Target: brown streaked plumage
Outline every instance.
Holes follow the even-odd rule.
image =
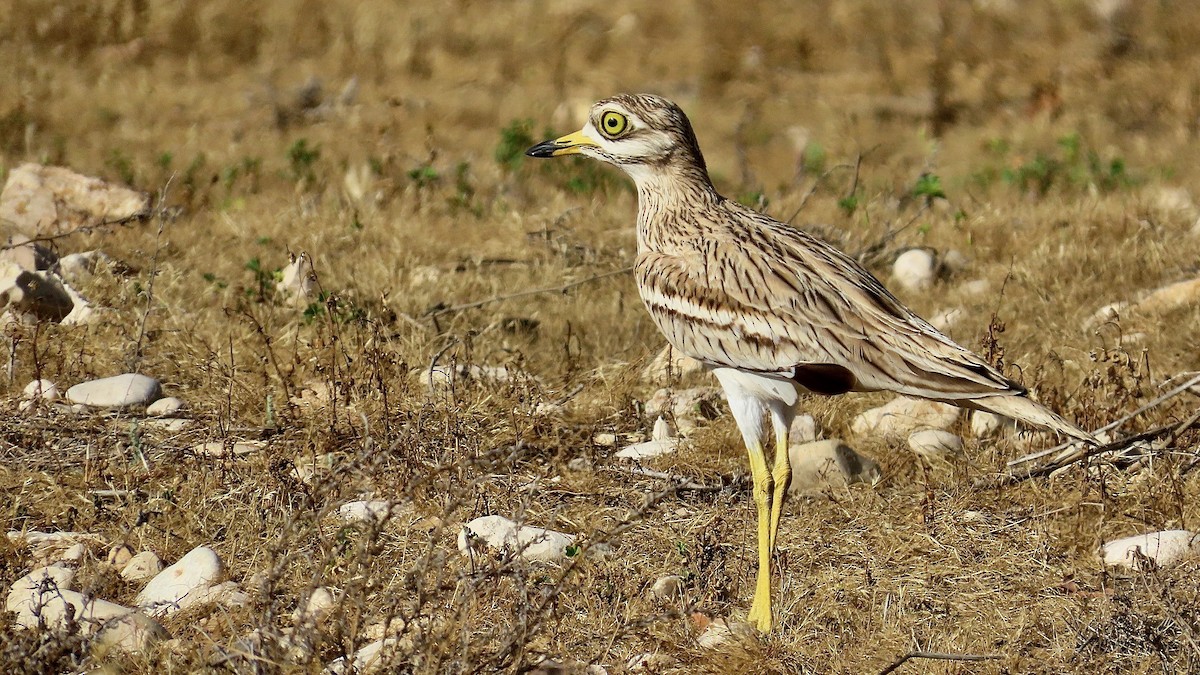
[[[706,364],[720,380],[748,448],[755,485],[753,493],[759,514],[759,579],[749,619],[764,631],[771,629],[770,562],[790,473],[787,457],[787,433],[802,391],[828,395],[883,390],[991,411],[1093,443],[1092,436],[1027,397],[1028,392],[909,310],[860,264],[827,243],[719,195],[711,183],[692,125],[677,105],[659,96],[623,94],[594,104],[588,123],[579,132],[534,146],[527,153],[538,158],[578,153],[619,166],[635,180],[639,197],[636,278],[641,297],[653,319],[675,349]],[[774,464],[769,470],[763,445],[763,414],[769,414],[776,441]]]

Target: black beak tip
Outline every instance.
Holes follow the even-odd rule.
[[[553,157],[553,153],[562,147],[552,140],[548,140],[526,149],[525,154],[530,157],[541,158],[548,158]]]

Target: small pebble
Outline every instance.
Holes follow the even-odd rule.
[[[193,602],[187,602],[189,596],[203,597],[223,574],[223,564],[216,552],[206,547],[197,547],[185,555],[178,561],[155,576],[137,596],[136,603],[150,614],[160,616],[175,612]]]
[[[961,455],[963,450],[963,442],[961,438],[954,434],[947,431],[936,429],[928,429],[912,433],[907,440],[909,447],[920,456],[932,460],[943,460]]]
[[[146,414],[151,416],[160,417],[166,417],[175,415],[186,408],[186,404],[182,399],[175,397],[165,397],[150,404],[146,409]]]
[[[1188,530],[1168,530],[1123,538],[1105,543],[1101,549],[1101,556],[1106,565],[1130,568],[1137,568],[1143,556],[1159,566],[1169,566],[1193,555],[1200,551],[1200,537]]]
[[[916,248],[902,252],[893,263],[892,276],[898,285],[904,289],[911,292],[924,291],[931,287],[936,278],[937,270],[936,260],[933,252],[928,249]]]
[[[529,526],[519,526],[513,521],[502,516],[491,515],[474,519],[464,526],[458,537],[458,547],[464,556],[469,556],[482,544],[497,550],[519,551],[522,558],[533,561],[552,562],[563,561],[569,554],[568,548],[574,544],[575,536],[542,528]]]
[[[151,551],[143,551],[133,556],[120,571],[120,576],[129,581],[140,581],[152,578],[161,572],[164,566],[160,558]]]
[[[679,599],[682,593],[682,578],[678,575],[666,575],[657,579],[652,586],[650,591],[652,596],[657,599],[665,601],[673,601]]]

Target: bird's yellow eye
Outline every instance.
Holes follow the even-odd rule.
[[[628,121],[626,116],[620,113],[613,111],[607,111],[602,116],[600,122],[601,132],[606,136],[610,138],[615,138],[625,132],[628,127]]]

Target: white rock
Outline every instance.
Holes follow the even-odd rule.
[[[177,433],[183,431],[193,425],[194,421],[186,418],[165,417],[145,419],[140,422],[143,426],[159,431],[167,433]]]
[[[636,461],[647,459],[675,452],[680,446],[681,440],[677,438],[666,438],[668,439],[653,440],[630,445],[617,452],[614,457]]]
[[[148,216],[150,212],[150,200],[148,195],[73,172],[65,168],[25,163],[11,170],[0,198],[0,221],[9,224],[30,237],[65,233],[101,222],[123,222]]]
[[[133,556],[120,571],[120,576],[129,581],[140,581],[152,578],[162,572],[163,564],[160,558],[152,551],[143,551]]]
[[[65,397],[72,403],[101,408],[124,408],[136,406],[145,406],[161,397],[161,386],[158,380],[141,374],[129,373],[90,381],[78,384],[68,389]]]
[[[105,622],[95,637],[94,644],[102,654],[104,650],[111,649],[129,653],[143,653],[162,640],[169,639],[170,635],[161,624],[141,613],[132,610],[125,614],[111,619]]]
[[[797,496],[811,489],[829,486],[838,487],[860,482],[874,484],[882,475],[878,464],[870,458],[859,454],[840,440],[828,440],[794,444],[789,447],[789,459],[792,469],[792,478],[788,492]]]
[[[1178,214],[1188,219],[1194,219],[1200,214],[1193,200],[1189,191],[1185,188],[1177,186],[1161,186],[1153,194],[1154,207],[1169,214]]]
[[[166,631],[159,624],[139,614],[133,609],[103,600],[87,597],[80,593],[69,590],[61,590],[52,594],[44,594],[38,603],[20,608],[17,612],[16,623],[21,628],[37,628],[42,621],[53,630],[64,629],[70,620],[77,622],[85,635],[96,633],[99,644],[132,652],[145,651],[151,645],[167,636]]]
[[[663,349],[643,371],[642,376],[644,380],[652,382],[666,381],[674,377],[681,377],[703,371],[704,366],[701,362],[683,354],[669,345]]]
[[[391,516],[395,515],[403,510],[403,506],[384,500],[358,500],[343,504],[338,509],[338,516],[348,522],[372,522],[381,523]]]
[[[146,414],[151,416],[160,417],[166,417],[173,416],[186,409],[186,404],[182,399],[175,397],[165,397],[151,403],[146,409]]]
[[[317,297],[317,278],[310,258],[307,253],[302,252],[298,255],[292,255],[290,264],[282,270],[281,279],[277,287],[288,302],[296,306],[305,307]]]
[[[70,284],[79,284],[85,282],[103,266],[125,269],[123,264],[119,263],[103,252],[98,250],[70,254],[59,258],[57,270],[59,275]]]
[[[56,385],[50,381],[45,379],[33,380],[24,388],[23,393],[24,398],[29,399],[33,399],[40,398],[47,401],[55,401],[61,396]]]
[[[902,252],[893,263],[892,276],[898,285],[908,291],[923,291],[931,287],[936,278],[937,266],[933,252],[927,249],[915,248]]]
[[[748,624],[740,622],[730,622],[725,619],[716,619],[709,624],[697,638],[697,643],[701,648],[710,649],[718,647],[755,634],[754,629]]]
[[[121,568],[128,564],[135,554],[132,548],[126,544],[122,543],[114,546],[109,550],[106,561],[110,565],[114,567]]]
[[[350,657],[350,662],[346,664],[346,657],[338,658],[326,666],[326,671],[332,675],[342,675],[349,673],[363,674],[376,672],[387,663],[386,659],[388,655],[387,649],[398,644],[400,639],[396,637],[389,637],[374,641],[355,651]]]
[[[971,413],[970,425],[972,436],[979,439],[990,438],[997,435],[1013,433],[1017,430],[1016,423],[1011,419],[989,412],[976,410]]]
[[[514,521],[498,515],[491,515],[474,519],[464,526],[458,537],[458,546],[463,555],[470,557],[480,542],[491,548],[503,551],[519,551],[522,558],[532,561],[554,562],[564,560],[567,556],[566,548],[573,544],[575,537],[561,532],[530,526],[518,526]]]
[[[60,321],[63,326],[76,326],[90,323],[99,316],[99,310],[71,286],[63,282],[63,287],[72,304],[70,312]]]
[[[668,422],[664,418],[660,416],[656,420],[653,426],[651,436],[651,440],[666,440],[675,436],[674,430]]]
[[[3,248],[0,248],[0,263],[11,263],[23,270],[32,271],[46,271],[52,269],[57,261],[57,257],[54,252],[41,244],[20,233],[14,233],[3,240]]]
[[[666,672],[666,670],[676,665],[677,661],[671,656],[665,654],[648,652],[634,655],[627,660],[625,665],[628,672],[637,673],[655,673]]]
[[[679,599],[682,594],[682,578],[678,575],[667,575],[659,578],[655,581],[650,590],[652,597],[665,601],[674,601]]]
[[[1200,304],[1200,277],[1174,283],[1154,290],[1145,295],[1133,308],[1137,312],[1146,314],[1163,313],[1190,306]]]
[[[959,408],[948,404],[904,397],[897,397],[885,405],[865,411],[854,419],[851,426],[853,432],[857,435],[879,435],[889,439],[905,438],[914,431],[923,428],[946,429],[954,424],[960,413]]]
[[[1137,568],[1140,555],[1150,559],[1159,566],[1168,566],[1200,552],[1200,541],[1195,533],[1185,530],[1168,530],[1119,539],[1103,544],[1100,555],[1106,565]]]
[[[314,626],[324,623],[331,614],[337,603],[337,599],[333,591],[326,587],[322,586],[314,589],[304,604],[297,607],[292,616],[294,626],[309,625]]]
[[[1127,312],[1131,309],[1130,303],[1122,301],[1108,304],[1101,307],[1094,312],[1089,318],[1084,321],[1083,327],[1085,331],[1090,330],[1110,321],[1118,321]]]
[[[927,459],[942,460],[961,455],[963,450],[963,442],[960,437],[947,431],[936,429],[927,429],[912,433],[907,440],[909,447],[920,456]]]
[[[697,427],[702,420],[716,419],[720,415],[717,406],[722,397],[720,389],[715,387],[707,386],[679,390],[664,388],[658,390],[644,403],[644,409],[647,416],[654,417],[667,415],[673,417],[681,432],[685,433]]]
[[[154,617],[169,614],[184,606],[189,595],[206,596],[211,586],[218,582],[223,572],[223,565],[216,552],[206,547],[197,547],[153,578],[136,598],[136,603]]]
[[[950,249],[942,256],[941,263],[945,270],[949,273],[955,274],[960,273],[966,269],[970,264],[970,259],[960,251],[956,249]]]
[[[7,611],[29,616],[44,600],[62,590],[71,590],[75,574],[74,569],[58,566],[39,567],[15,581],[9,591],[6,604]]]
[[[809,443],[817,440],[819,435],[818,428],[815,418],[808,414],[796,415],[793,420],[789,430],[789,445],[793,445],[803,443]]]
[[[483,366],[473,365],[469,366],[460,364],[456,366],[438,365],[428,369],[417,371],[420,382],[429,392],[464,385],[471,383],[492,386],[504,385],[522,381],[539,382],[539,380],[528,373],[502,366]]]
[[[929,320],[930,324],[943,333],[949,331],[966,314],[961,308],[952,308],[935,313]]]
[[[261,441],[237,441],[230,444],[219,441],[214,441],[195,445],[191,449],[195,455],[219,458],[224,457],[240,457],[258,452],[266,447],[266,443]]]
[[[986,279],[976,279],[965,283],[960,286],[962,294],[970,296],[982,296],[988,294],[991,289],[991,283]]]
[[[68,532],[59,532],[49,533],[37,531],[8,531],[7,538],[16,544],[23,544],[30,548],[34,558],[39,564],[46,565],[59,562],[74,563],[82,559],[88,546],[99,545],[104,543],[98,536],[86,533]]]

